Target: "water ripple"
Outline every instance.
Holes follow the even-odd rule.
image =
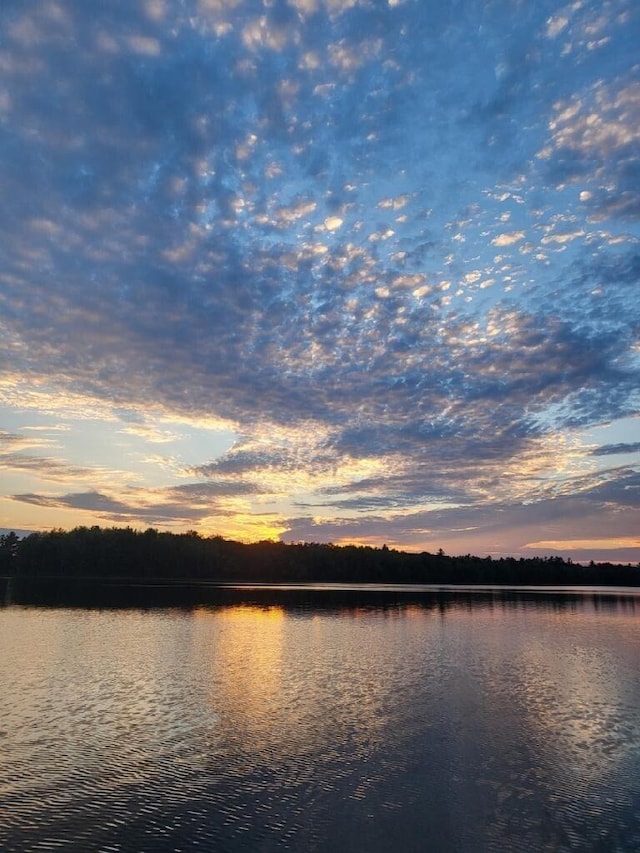
[[[98,611],[7,608],[0,610],[0,848],[4,851],[265,851],[463,851],[579,850],[628,851],[640,849],[640,621],[625,608],[600,611],[535,608],[529,601],[526,608],[451,607],[445,612],[421,609],[321,611],[239,605],[189,611]]]

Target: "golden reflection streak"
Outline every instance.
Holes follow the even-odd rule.
[[[244,754],[267,749],[292,762],[311,761],[318,752],[338,750],[342,738],[347,738],[353,749],[361,750],[364,755],[384,738],[390,711],[395,705],[390,694],[395,688],[379,673],[393,671],[397,644],[405,645],[408,622],[391,614],[387,624],[394,627],[394,640],[389,647],[376,645],[376,619],[367,608],[351,614],[349,622],[336,621],[331,615],[317,614],[297,618],[280,607],[231,606],[218,610],[200,609],[197,617],[211,620],[209,628],[198,633],[202,646],[194,650],[201,660],[206,660],[210,678],[209,699],[210,711],[219,721],[220,736]],[[409,620],[417,626],[423,621]]]
[[[270,705],[275,705],[282,690],[283,668],[283,633],[285,618],[284,608],[277,606],[263,608],[247,605],[224,607],[214,613],[218,631],[215,646],[200,651],[211,664],[210,703],[216,709],[218,705],[220,685],[224,686],[225,706],[235,708],[234,719],[229,721],[249,742],[263,739],[269,726],[270,717],[267,712]],[[212,614],[207,608],[197,608],[194,612],[195,617],[211,619]]]

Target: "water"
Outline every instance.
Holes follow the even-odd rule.
[[[5,851],[390,851],[635,851],[640,849],[640,598],[639,594],[466,592],[371,590],[208,590],[204,606],[156,609],[8,606],[0,609],[0,850]]]

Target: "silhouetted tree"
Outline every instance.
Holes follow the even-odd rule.
[[[0,575],[42,578],[72,578],[82,582],[94,579],[131,580],[165,579],[169,580],[246,581],[255,583],[321,581],[356,583],[445,583],[522,585],[527,584],[567,584],[640,585],[640,566],[589,563],[583,566],[557,556],[527,559],[479,557],[471,555],[447,556],[441,548],[437,553],[406,553],[387,547],[309,543],[288,544],[269,540],[245,544],[217,536],[203,537],[194,530],[178,535],[151,528],[138,532],[130,527],[103,529],[95,526],[33,533],[21,539],[14,533],[0,535]]]

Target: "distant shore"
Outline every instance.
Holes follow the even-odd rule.
[[[219,536],[204,537],[195,532],[180,534],[160,532],[152,528],[142,531],[126,528],[78,527],[68,531],[60,530],[34,533],[22,538],[10,533],[0,536],[0,576],[30,582],[31,587],[55,584],[115,584],[129,586],[159,584],[163,586],[229,584],[392,584],[544,586],[640,586],[640,565],[605,563],[578,564],[557,556],[524,558],[464,555],[448,556],[443,551],[411,553],[385,547],[264,541],[250,544],[225,539]]]

